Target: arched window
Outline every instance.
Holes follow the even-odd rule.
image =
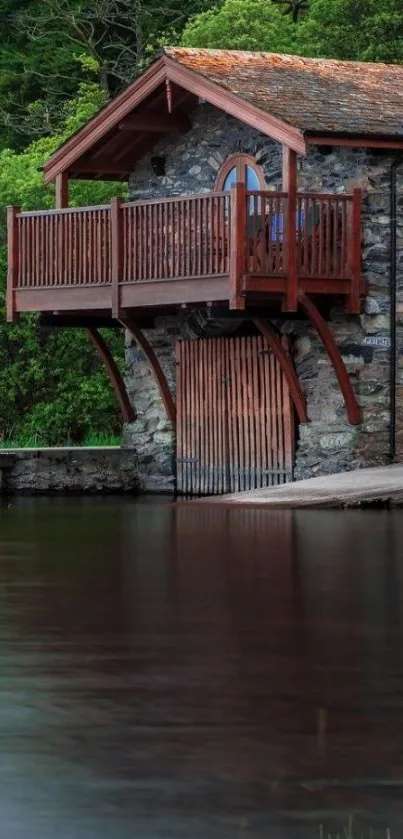
[[[217,191],[229,191],[235,183],[244,183],[247,189],[251,191],[258,191],[267,189],[263,170],[256,162],[252,156],[245,154],[234,154],[223,164],[218,175],[216,186]]]

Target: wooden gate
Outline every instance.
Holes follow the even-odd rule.
[[[210,495],[254,489],[281,484],[292,480],[293,456],[293,411],[288,386],[275,357],[261,336],[178,341],[176,347],[177,379],[177,488],[179,493],[187,495]]]

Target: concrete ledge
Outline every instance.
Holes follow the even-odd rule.
[[[363,469],[308,479],[275,487],[201,499],[194,503],[207,503],[235,505],[259,505],[267,507],[298,508],[309,507],[313,508],[330,507],[336,508],[380,503],[403,506],[403,463],[394,465]]]
[[[136,452],[131,448],[111,447],[63,447],[20,449],[0,449],[0,467],[2,475],[2,494],[11,494],[94,493],[131,493],[136,494],[139,490],[138,463]]]

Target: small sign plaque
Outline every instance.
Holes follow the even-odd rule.
[[[381,348],[386,349],[390,349],[391,345],[390,336],[383,336],[367,335],[363,340],[363,345],[368,346]]]

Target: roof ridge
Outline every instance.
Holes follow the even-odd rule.
[[[261,50],[236,50],[224,48],[188,47],[182,47],[165,45],[162,49],[163,54],[172,58],[176,55],[185,54],[190,55],[195,54],[212,55],[234,55],[255,58],[259,56],[285,60],[296,60],[309,64],[313,63],[319,65],[328,64],[345,66],[349,65],[369,67],[388,68],[403,71],[403,65],[397,63],[375,62],[358,61],[358,60],[299,55],[295,53],[280,53]]]

